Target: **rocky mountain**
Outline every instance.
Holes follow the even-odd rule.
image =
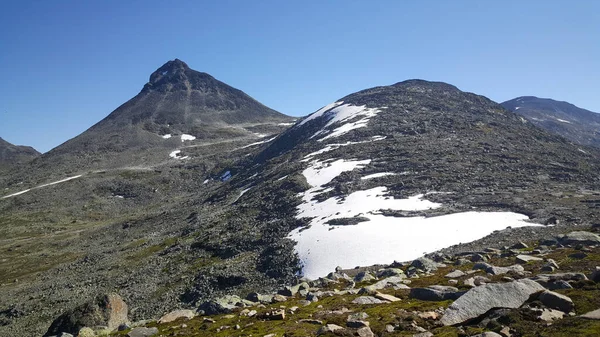
[[[27,146],[20,146],[14,145],[6,141],[0,137],[0,168],[4,168],[16,165],[31,160],[41,154],[38,151],[31,147]]]
[[[600,151],[587,147],[584,152],[562,137],[546,132],[488,99],[444,83],[412,80],[356,92],[328,105],[296,123],[275,138],[228,142],[212,142],[182,150],[182,155],[151,167],[130,167],[72,172],[69,180],[50,180],[27,191],[11,190],[12,196],[0,199],[0,276],[0,316],[3,320],[0,335],[44,334],[56,318],[65,323],[69,317],[60,315],[83,307],[97,295],[117,291],[130,308],[129,320],[157,318],[176,308],[212,312],[211,299],[224,296],[244,296],[250,292],[266,293],[297,282],[302,275],[315,280],[340,267],[344,269],[410,260],[443,248],[452,254],[510,245],[518,241],[549,237],[598,222]]]
[[[533,124],[551,132],[558,134],[578,144],[597,147],[600,146],[600,114],[580,108],[572,104],[565,102],[531,96],[523,96],[501,103],[505,108],[518,114],[524,117]]]

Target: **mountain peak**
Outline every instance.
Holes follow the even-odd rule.
[[[190,82],[213,82],[214,78],[208,74],[199,72],[192,69],[184,62],[178,59],[174,59],[167,62],[160,67],[150,75],[149,81],[143,88],[142,92],[146,92],[152,90],[166,92],[166,91],[181,90],[187,90],[190,86]]]

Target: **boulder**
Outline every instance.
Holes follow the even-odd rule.
[[[543,261],[543,259],[541,258],[528,255],[526,255],[520,254],[522,255],[517,255],[516,258],[517,263],[520,263],[525,264],[529,262],[536,261]]]
[[[595,282],[600,282],[600,267],[598,266],[597,266],[592,274],[591,273],[590,279]]]
[[[562,236],[558,238],[560,243],[566,245],[570,244],[571,245],[583,244],[584,245],[600,245],[600,236],[594,233],[583,231],[575,231]]]
[[[246,299],[250,301],[264,304],[268,304],[272,303],[273,297],[273,295],[264,295],[254,292],[252,292],[247,295]]]
[[[524,270],[523,266],[519,265],[514,265],[506,267],[499,267],[491,265],[487,263],[482,262],[478,262],[480,263],[476,263],[473,267],[473,270],[483,270],[487,273],[494,275],[502,275],[510,272],[519,273],[523,272]]]
[[[231,313],[234,309],[242,305],[242,300],[239,296],[233,295],[227,295],[211,300],[207,301],[202,304],[199,309],[204,311],[206,315],[211,315]]]
[[[412,260],[411,266],[423,271],[427,272],[436,270],[440,267],[444,267],[445,265],[434,261],[425,257],[422,257],[413,261]]]
[[[538,298],[543,305],[549,308],[559,310],[563,312],[568,313],[572,311],[574,307],[573,301],[567,296],[550,291],[545,291],[540,294]]]
[[[402,300],[392,295],[381,293],[378,292],[374,294],[374,297],[381,300],[389,302],[395,302],[400,301]]]
[[[360,296],[353,300],[352,303],[357,304],[378,304],[385,303],[385,302],[374,297],[370,296]]]
[[[362,282],[376,280],[376,279],[372,274],[367,271],[361,271],[363,272],[359,272],[354,278],[354,281],[357,282]]]
[[[600,320],[600,309],[598,309],[593,311],[592,311],[580,316],[580,317],[588,319]]]
[[[456,278],[461,277],[465,275],[466,275],[463,271],[459,270],[455,270],[445,275],[446,278]]]
[[[169,323],[181,318],[190,319],[194,318],[196,315],[194,311],[185,309],[181,309],[183,310],[176,310],[162,316],[158,321],[158,323]]]
[[[538,319],[543,321],[550,322],[554,320],[561,319],[564,317],[565,313],[561,311],[557,310],[549,309],[544,309],[539,311]]]
[[[495,284],[487,284],[470,290],[451,304],[445,311],[443,316],[440,321],[444,326],[453,325],[462,323],[478,317],[484,314],[494,308],[518,308],[529,299],[532,295],[545,290],[540,284],[530,280],[525,279],[507,283]]]
[[[426,288],[415,288],[411,289],[409,297],[425,301],[434,301],[453,300],[457,299],[465,293],[460,291],[457,288],[450,286],[433,285]]]
[[[88,327],[84,327],[80,329],[78,334],[76,335],[79,337],[96,337],[94,330]]]
[[[375,337],[375,335],[372,331],[368,326],[364,326],[366,327],[359,328],[356,332],[356,334],[360,337]]]
[[[344,328],[338,325],[332,324],[328,324],[322,327],[317,331],[317,335],[320,335],[329,333],[333,333],[340,332],[345,330]]]
[[[154,327],[150,328],[142,327],[137,327],[133,329],[126,335],[129,337],[149,337],[158,334],[158,328]]]
[[[384,268],[386,269],[382,269],[377,272],[377,277],[380,278],[384,278],[388,277],[404,275],[404,271],[402,269],[396,268]]]
[[[128,323],[128,309],[126,304],[118,294],[110,293],[111,294],[100,295],[92,300],[64,313],[54,320],[50,327],[44,336],[50,336],[57,335],[62,332],[65,332],[77,335],[82,327],[90,327],[103,326],[110,330],[116,330],[121,324]]]

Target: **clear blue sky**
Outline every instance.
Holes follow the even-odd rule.
[[[600,1],[589,0],[569,1],[534,0],[522,1],[441,0],[435,1],[392,0],[388,1],[163,1],[78,1],[30,1],[5,0],[0,3],[0,136],[13,143],[33,146],[44,152],[81,133],[139,92],[154,70],[170,59],[179,58],[194,69],[209,73],[218,79],[242,90],[268,106],[289,115],[305,115],[345,95],[368,87],[391,84],[411,78],[444,81],[499,102],[523,95],[532,95],[568,101],[583,108],[600,112]]]

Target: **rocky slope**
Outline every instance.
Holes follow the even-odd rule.
[[[269,292],[296,281],[299,272],[319,274],[338,265],[347,268],[374,264],[358,257],[376,258],[378,263],[413,259],[427,252],[494,234],[475,243],[449,248],[450,253],[507,245],[527,238],[532,240],[597,222],[599,153],[591,147],[584,153],[564,138],[545,132],[486,98],[461,91],[448,84],[413,80],[354,93],[320,110],[290,128],[275,139],[239,139],[232,142],[209,142],[188,148],[163,163],[150,166],[129,166],[69,173],[77,178],[50,185],[58,180],[46,181],[36,189],[0,200],[0,257],[2,261],[0,310],[10,310],[20,303],[19,315],[12,315],[0,329],[0,335],[41,335],[54,319],[100,294],[117,290],[130,308],[129,319],[134,321],[159,316],[174,308],[199,309],[208,299],[228,295],[243,296],[250,291]]]
[[[20,146],[14,145],[6,141],[0,137],[0,170],[20,164],[28,161],[40,155],[38,151],[31,147],[27,146]]]
[[[558,101],[550,99],[545,99],[532,96],[523,96],[501,103],[505,108],[518,114],[524,117],[532,123],[544,129],[562,136],[578,144],[589,146],[600,146],[600,114],[580,108],[567,102]]]
[[[244,298],[227,296],[207,301],[197,310],[175,310],[153,319],[131,323],[128,319],[127,305],[115,294],[102,297],[66,314],[55,321],[46,336],[67,336],[61,332],[90,336],[95,334],[85,323],[106,326],[95,331],[115,336],[363,336],[475,336],[479,337],[560,336],[596,336],[600,330],[600,237],[592,232],[578,231],[543,240],[452,255],[435,254],[404,263],[347,270],[338,269],[317,280],[300,280],[294,285],[282,286],[277,292],[266,294],[251,292]],[[96,316],[89,311],[104,313]]]

